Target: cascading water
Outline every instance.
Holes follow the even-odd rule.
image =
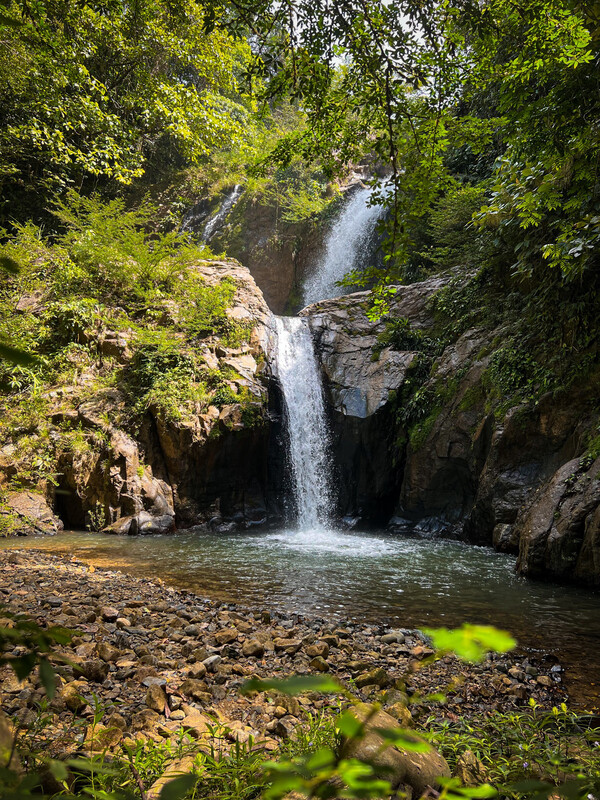
[[[233,189],[226,197],[215,214],[204,224],[202,240],[207,243],[212,236],[223,224],[228,215],[241,196],[243,189],[242,185],[236,184]],[[202,204],[195,206],[183,216],[181,228],[182,232],[196,232],[205,213],[202,209]]]
[[[325,254],[306,283],[304,289],[304,305],[344,294],[344,290],[336,285],[347,273],[364,265],[369,255],[369,250],[375,225],[382,213],[382,205],[369,205],[372,190],[368,188],[361,188],[345,203],[325,242]]]
[[[329,442],[320,374],[307,319],[295,317],[277,317],[275,322],[278,336],[277,355],[277,368],[286,407],[291,469],[299,530],[309,535],[309,543],[314,545],[317,538],[333,542],[335,536],[329,528],[335,503],[331,480]],[[335,284],[348,272],[364,265],[369,256],[375,224],[382,212],[381,205],[369,206],[372,189],[363,188],[356,191],[344,206],[327,237],[324,258],[316,266],[315,272],[304,287],[304,300],[307,304],[343,294]]]
[[[236,203],[241,195],[243,190],[241,185],[236,184],[233,190],[225,199],[216,214],[207,221],[202,237],[204,242],[208,242],[217,229],[221,227],[225,219]]]
[[[298,528],[302,531],[315,531],[328,524],[332,511],[332,492],[330,482],[330,462],[328,436],[320,374],[307,321],[298,317],[276,317],[277,341],[277,369],[287,412],[289,447],[293,487],[296,504]]]

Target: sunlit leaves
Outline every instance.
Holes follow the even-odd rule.
[[[463,660],[468,661],[480,661],[487,652],[507,652],[516,646],[516,642],[511,635],[492,626],[473,625],[464,623],[460,628],[452,630],[446,628],[424,629],[425,633],[431,638],[435,649],[441,653],[453,653]]]
[[[158,0],[133,4],[60,3],[34,5],[22,16],[20,2],[7,2],[6,20],[0,19],[0,29],[5,47],[0,58],[0,119],[4,133],[0,137],[0,175],[19,181],[26,175],[27,187],[48,196],[93,178],[127,185],[144,173],[145,165],[161,141],[193,162],[244,137],[249,104],[239,84],[239,74],[250,53],[247,42],[235,40],[219,26],[207,34],[203,28],[204,8],[195,0],[174,3]],[[3,187],[6,202],[17,185],[9,183]],[[16,215],[14,202],[9,213]]]

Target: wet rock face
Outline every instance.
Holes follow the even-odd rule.
[[[401,386],[417,354],[410,352],[399,352],[386,347],[376,354],[377,337],[385,328],[384,321],[370,321],[366,313],[370,292],[360,292],[313,304],[302,311],[301,315],[307,316],[315,338],[316,346],[322,365],[331,404],[336,411],[346,416],[364,419],[374,414],[388,403],[390,393]],[[390,308],[394,316],[409,318],[413,327],[418,329],[430,325],[432,321],[427,304],[433,293],[444,285],[443,279],[435,278],[428,281],[399,288]]]
[[[18,515],[23,524],[23,533],[27,533],[31,529],[39,533],[54,533],[64,528],[63,522],[55,515],[43,496],[37,493],[28,491],[10,492],[6,499],[7,506]]]
[[[587,466],[579,459],[574,459],[560,467],[550,479],[538,489],[519,515],[515,528],[520,543],[518,564],[521,573],[535,577],[543,577],[548,574],[578,579],[600,586],[600,457],[591,464]]]
[[[398,452],[396,414],[393,399],[394,394],[402,385],[417,355],[413,352],[399,352],[386,347],[378,353],[377,337],[384,329],[384,322],[369,320],[366,313],[369,292],[360,292],[314,304],[300,313],[308,318],[323,371],[325,392],[331,412],[332,445],[339,496],[340,510],[343,515],[356,515],[382,523],[391,517],[400,490],[402,475],[402,460]],[[436,278],[422,283],[399,288],[392,305],[393,313],[398,316],[409,316],[414,327],[419,328],[431,324],[431,316],[426,306],[432,294],[444,284],[443,280]]]
[[[272,343],[271,314],[262,294],[246,268],[234,262],[210,262],[202,266],[202,275],[207,284],[213,285],[227,278],[235,281],[237,289],[233,305],[227,312],[231,319],[252,325],[250,342],[233,349],[216,343],[205,353],[208,366],[214,369],[225,367],[235,371],[235,383],[255,397],[254,413],[262,422],[248,422],[246,408],[239,404],[227,405],[220,410],[211,405],[206,413],[177,421],[167,420],[150,410],[140,433],[140,441],[147,458],[173,493],[173,505],[177,526],[209,525],[215,528],[225,525],[251,525],[265,521],[267,513],[267,458],[269,431],[265,413],[267,404],[266,375],[263,369]],[[166,509],[156,509],[158,519],[151,523],[137,520],[137,532],[156,532],[167,526]],[[136,531],[135,518],[129,531]]]

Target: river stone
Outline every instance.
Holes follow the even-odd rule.
[[[68,709],[74,713],[77,713],[83,709],[87,704],[86,700],[81,695],[78,690],[79,688],[76,681],[63,686],[59,693],[59,697]]]
[[[403,633],[399,631],[392,631],[380,637],[383,644],[390,644],[397,643],[401,644],[405,642],[405,637]]]
[[[296,720],[289,716],[287,716],[280,719],[276,719],[267,724],[266,729],[271,733],[273,733],[281,738],[286,739],[291,737],[295,729]]]
[[[326,660],[320,656],[317,656],[310,661],[309,665],[312,670],[316,672],[327,672],[330,670],[330,666]]]
[[[82,663],[79,668],[86,679],[93,682],[102,683],[107,677],[109,670],[109,664],[99,659],[90,659]]]
[[[296,653],[300,649],[302,645],[301,641],[297,639],[285,639],[280,637],[273,640],[274,647],[276,651],[282,651],[282,650],[291,655]]]
[[[460,779],[463,786],[472,787],[485,783],[489,781],[489,773],[482,762],[476,756],[471,750],[466,750],[458,759],[455,767],[454,776]]]
[[[101,660],[108,662],[117,662],[121,654],[120,650],[109,643],[103,641],[98,644],[97,651],[98,655]]]
[[[174,761],[167,767],[165,771],[151,786],[145,794],[146,800],[159,800],[163,789],[167,783],[182,775],[192,773],[195,761],[195,756],[191,755]]]
[[[367,672],[363,673],[357,676],[355,680],[355,683],[358,688],[362,688],[369,685],[374,685],[380,688],[384,688],[392,684],[392,680],[386,671],[382,668],[377,668]]]
[[[412,714],[405,704],[401,702],[397,702],[386,708],[386,712],[396,720],[402,728],[410,727],[412,723]]]
[[[308,645],[305,647],[305,651],[308,656],[312,658],[319,657],[326,659],[329,654],[329,645],[324,641],[318,641],[313,644]]]
[[[419,797],[425,793],[428,787],[437,787],[439,777],[450,777],[450,771],[447,762],[435,749],[431,748],[426,752],[402,751],[392,745],[388,746],[376,729],[397,728],[397,721],[390,715],[382,711],[374,713],[371,706],[361,704],[354,709],[355,716],[366,724],[364,737],[359,740],[347,740],[345,754],[347,758],[355,758],[370,763],[374,768],[376,776],[390,781],[393,790],[402,784],[408,784],[413,790],[413,796]]]
[[[265,650],[264,646],[261,642],[256,639],[251,639],[244,642],[242,646],[242,652],[245,657],[250,657],[261,658],[264,654]]]
[[[201,662],[205,667],[208,672],[215,672],[217,668],[222,661],[222,657],[218,655],[212,655],[205,659]]]
[[[100,613],[103,620],[109,622],[115,622],[119,616],[119,612],[116,608],[109,606],[105,606],[101,608]]]
[[[203,662],[197,662],[190,667],[189,672],[189,677],[193,679],[200,680],[204,678],[207,673],[207,669]]]
[[[100,723],[96,723],[87,727],[84,744],[84,748],[90,751],[102,751],[114,747],[120,743],[123,738],[123,731],[116,726],[110,727]]]
[[[147,707],[161,714],[164,714],[167,699],[163,688],[158,685],[154,684],[149,686],[146,695],[145,702]]]
[[[194,738],[198,738],[209,732],[210,727],[214,727],[214,721],[196,709],[185,704],[182,709],[185,714],[185,717],[183,725],[184,729],[189,731]]]
[[[155,686],[164,687],[167,682],[165,678],[157,676],[148,676],[141,681],[144,686],[148,687]]]
[[[195,700],[202,702],[208,690],[207,684],[203,681],[188,678],[179,686],[179,690],[183,695]]]
[[[131,728],[133,732],[153,730],[156,726],[160,719],[159,715],[151,709],[146,708],[132,715],[131,724]]]
[[[220,631],[216,632],[215,637],[219,645],[223,645],[231,643],[237,640],[239,634],[236,628],[227,628]]]

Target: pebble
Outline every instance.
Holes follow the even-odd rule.
[[[249,701],[238,692],[246,676],[281,677],[286,675],[328,672],[362,699],[376,699],[402,724],[409,724],[411,710],[416,722],[434,712],[437,716],[467,715],[494,707],[503,710],[525,706],[531,697],[548,710],[567,698],[559,680],[563,668],[538,656],[523,660],[494,657],[472,667],[447,656],[429,665],[423,660],[432,652],[419,632],[345,622],[332,627],[322,620],[247,610],[230,603],[222,604],[101,567],[92,572],[83,563],[38,551],[0,551],[0,571],[8,609],[31,615],[43,624],[57,624],[63,618],[78,633],[63,652],[76,666],[58,665],[58,693],[48,707],[55,727],[47,748],[50,758],[60,754],[60,727],[70,728],[77,719],[90,720],[96,696],[106,708],[104,728],[118,728],[118,736],[103,732],[113,748],[120,737],[175,738],[182,725],[194,738],[205,734],[218,718],[232,730],[232,740],[245,741],[250,735],[264,739],[271,750],[276,739],[287,739],[303,718],[337,704],[335,697],[314,693],[297,698],[257,695]],[[25,721],[34,715],[30,706],[44,698],[36,676],[20,682],[6,666],[0,669],[3,710]],[[403,679],[409,694],[445,690],[456,675],[463,679],[447,692],[447,703],[426,702],[406,708],[407,696],[393,687]],[[87,740],[90,749],[98,742]],[[38,598],[43,583],[43,600]]]

